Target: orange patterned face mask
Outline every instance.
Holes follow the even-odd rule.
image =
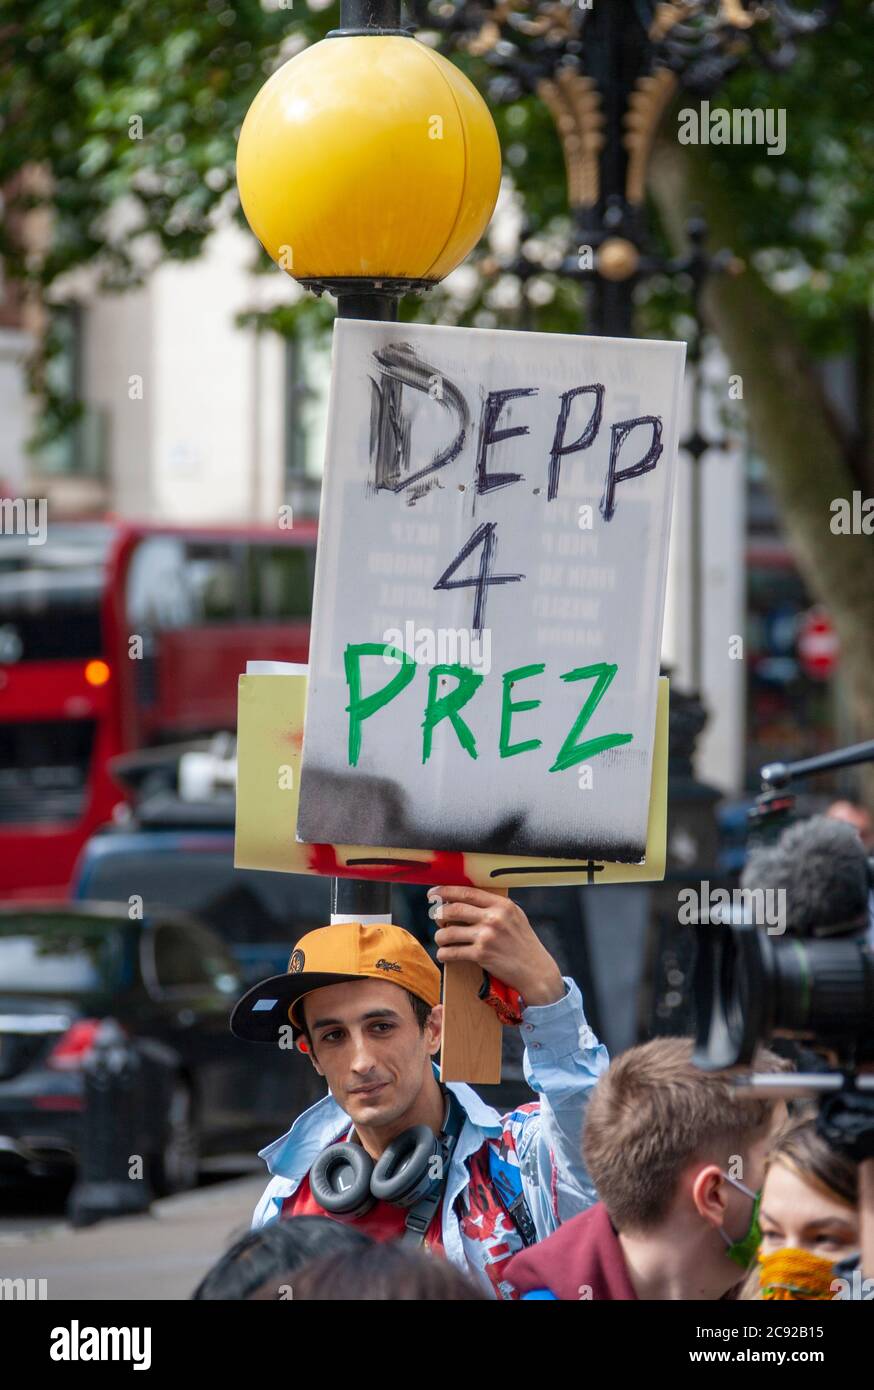
[[[833,1262],[802,1249],[784,1248],[767,1255],[758,1255],[762,1296],[763,1300],[833,1300],[836,1296],[831,1286],[835,1278]]]

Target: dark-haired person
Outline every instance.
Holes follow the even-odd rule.
[[[406,1248],[397,1242],[385,1243],[368,1242],[367,1249],[325,1256],[305,1265],[296,1272],[288,1272],[277,1281],[269,1281],[251,1297],[259,1301],[286,1299],[304,1301],[488,1301],[488,1296],[482,1287],[448,1261]]]
[[[361,1232],[323,1217],[309,1216],[249,1231],[234,1241],[205,1276],[192,1295],[193,1300],[243,1300],[254,1296],[256,1291],[267,1284],[284,1282],[297,1270],[323,1257],[359,1253],[373,1242]]]
[[[825,812],[826,817],[849,824],[856,830],[867,854],[874,854],[874,818],[868,808],[859,803],[847,800],[838,800],[830,805]]]
[[[757,1211],[766,1155],[787,1114],[784,1101],[742,1098],[722,1074],[702,1071],[693,1064],[690,1039],[663,1037],[631,1048],[616,1058],[598,1082],[587,1108],[583,1152],[600,1200],[540,1244],[513,1257],[507,1275],[525,1299],[596,1300],[718,1300],[734,1289],[754,1262],[759,1242]],[[755,1070],[784,1071],[789,1065],[768,1051],[759,1052]]]
[[[440,970],[412,935],[392,924],[347,922],[310,932],[296,944],[287,972],[252,988],[233,1010],[232,1029],[240,1037],[273,1045],[303,1044],[315,1069],[328,1083],[329,1095],[299,1117],[288,1133],[261,1152],[273,1176],[253,1217],[256,1226],[290,1216],[330,1212],[376,1238],[425,1246],[475,1277],[492,1297],[516,1296],[504,1273],[508,1258],[590,1205],[596,1197],[581,1156],[582,1124],[587,1097],[609,1059],[586,1023],[579,988],[561,974],[518,905],[503,896],[471,888],[445,886],[432,891],[439,961],[471,961],[521,995],[520,1025],[525,1043],[525,1077],[539,1098],[501,1117],[464,1084],[440,1085],[434,1061],[441,1039]]]

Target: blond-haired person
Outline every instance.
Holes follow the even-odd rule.
[[[632,1048],[615,1059],[598,1082],[588,1104],[582,1151],[600,1201],[536,1246],[512,1258],[507,1274],[525,1298],[625,1300],[718,1300],[731,1292],[754,1261],[759,1242],[757,1212],[767,1153],[788,1118],[784,1101],[742,1098],[723,1074],[702,1071],[693,1064],[691,1039],[662,1037]],[[776,1072],[788,1069],[786,1061],[763,1049],[755,1062],[757,1071]]]

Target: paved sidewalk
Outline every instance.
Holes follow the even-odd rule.
[[[186,1300],[205,1272],[223,1251],[232,1237],[248,1228],[253,1210],[266,1182],[267,1174],[223,1183],[199,1191],[156,1201],[149,1214],[106,1221],[92,1227],[75,1231],[65,1222],[31,1236],[23,1233],[0,1239],[0,1278],[46,1279],[48,1300]]]

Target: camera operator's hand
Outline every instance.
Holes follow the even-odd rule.
[[[874,1092],[853,1090],[845,1088],[821,1098],[817,1119],[817,1130],[830,1147],[855,1162],[874,1159]]]
[[[476,963],[496,978],[519,991],[526,1006],[548,1005],[564,997],[566,989],[558,966],[540,941],[521,908],[505,896],[470,887],[438,886],[428,891],[433,904],[429,914],[441,925],[435,934],[439,962],[468,961]]]
[[[874,1278],[874,1092],[846,1088],[821,1098],[817,1118],[817,1131],[836,1152],[858,1163],[858,1198],[861,1221],[861,1269],[863,1277]],[[870,1074],[874,1069],[874,1064],[867,1063],[859,1067],[859,1073]]]

